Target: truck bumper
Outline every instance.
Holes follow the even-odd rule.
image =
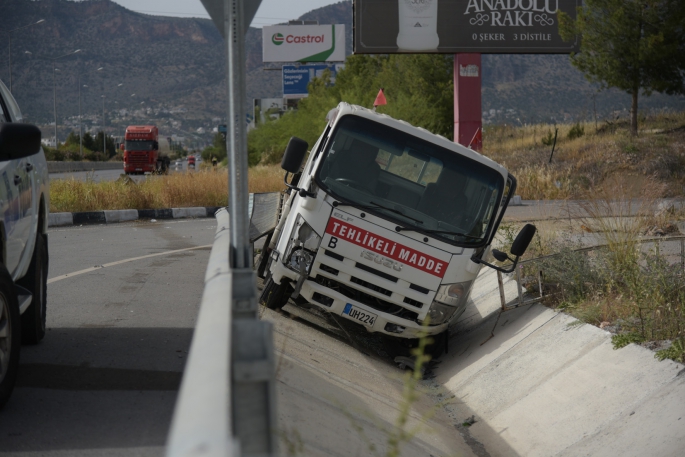
[[[413,339],[426,335],[430,336],[439,334],[447,330],[448,324],[433,326],[423,326],[417,322],[399,318],[367,306],[348,297],[334,290],[321,285],[312,280],[307,279],[303,283],[300,294],[310,305],[315,306],[325,311],[342,317],[365,328],[368,332],[377,332],[399,338]],[[271,264],[272,279],[279,284],[284,276],[296,282],[298,275],[277,261]],[[364,324],[353,318],[344,312],[348,304],[369,314],[377,316],[373,325]],[[401,333],[397,332],[401,329]]]

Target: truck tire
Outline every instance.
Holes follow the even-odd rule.
[[[12,393],[16,379],[19,361],[21,333],[21,324],[16,292],[14,285],[11,278],[4,265],[0,265],[0,409],[2,409]]]
[[[276,284],[270,277],[265,285],[265,286],[260,297],[260,303],[264,306],[270,309],[281,309],[287,302],[289,297],[286,292],[289,290],[289,281],[284,278],[282,279],[281,284]]]
[[[21,325],[22,343],[31,345],[36,344],[44,338],[46,325],[46,300],[48,265],[48,255],[44,235],[38,234],[36,239],[36,243],[30,265],[26,275],[17,283],[31,292],[33,296],[32,301],[27,309],[21,317]]]

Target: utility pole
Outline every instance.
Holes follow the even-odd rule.
[[[102,97],[102,107],[103,113],[102,122],[103,142],[103,154],[106,155],[106,144],[105,123],[105,96],[104,94],[100,97]]]
[[[45,19],[41,19],[36,22],[8,31],[9,43],[9,54],[8,52],[9,58],[8,66],[9,72],[9,88],[11,94],[12,92],[12,70],[11,53],[12,55],[11,48],[12,42],[11,33],[25,28],[45,22]]]

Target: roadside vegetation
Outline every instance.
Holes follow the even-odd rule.
[[[661,360],[666,358],[685,363],[685,260],[681,253],[681,241],[685,236],[677,228],[685,218],[685,210],[664,204],[657,196],[662,192],[659,185],[649,184],[643,187],[640,199],[635,199],[626,190],[635,191],[621,181],[615,181],[591,198],[577,202],[569,208],[569,220],[557,223],[556,230],[538,234],[525,256],[542,259],[522,266],[523,284],[530,293],[538,294],[537,271],[543,271],[544,304],[576,317],[579,323],[587,323],[611,332],[615,349],[635,343],[656,351],[655,356]],[[500,234],[500,245],[506,249],[510,245],[517,230],[512,224],[503,224]]]
[[[79,181],[72,179],[52,181],[50,185],[50,212],[70,212],[125,209],[146,209],[199,206],[226,206],[228,197],[228,171],[224,168],[216,171],[210,170],[193,173],[182,173],[158,176],[150,176],[139,183],[125,176],[116,181],[95,182],[94,180]],[[279,191],[283,189],[283,177],[280,168],[257,166],[250,169],[248,176],[249,191],[257,193]]]

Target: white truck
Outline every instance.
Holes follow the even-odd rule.
[[[265,253],[269,258],[262,268],[266,282],[260,302],[271,309],[282,307],[292,296],[296,305],[319,308],[351,320],[371,331],[406,339],[415,339],[423,333],[433,336],[432,354],[439,354],[447,343],[448,329],[465,310],[471,287],[483,264],[507,272],[512,271],[534,235],[535,226],[525,226],[512,247],[513,260],[497,249],[491,252],[498,261],[514,263],[506,269],[484,261],[508,203],[516,188],[516,180],[504,167],[470,149],[407,123],[361,107],[342,103],[328,114],[328,124],[311,151],[305,165],[301,168],[308,144],[293,136],[286,150],[282,163],[290,195]],[[300,175],[297,184],[287,181],[289,174]]]
[[[47,228],[49,204],[49,185],[47,164],[41,145],[41,132],[36,126],[22,123],[21,111],[5,85],[0,80],[0,409],[5,405],[14,387],[18,369],[21,344],[36,344],[45,336],[46,298],[48,266]]]

